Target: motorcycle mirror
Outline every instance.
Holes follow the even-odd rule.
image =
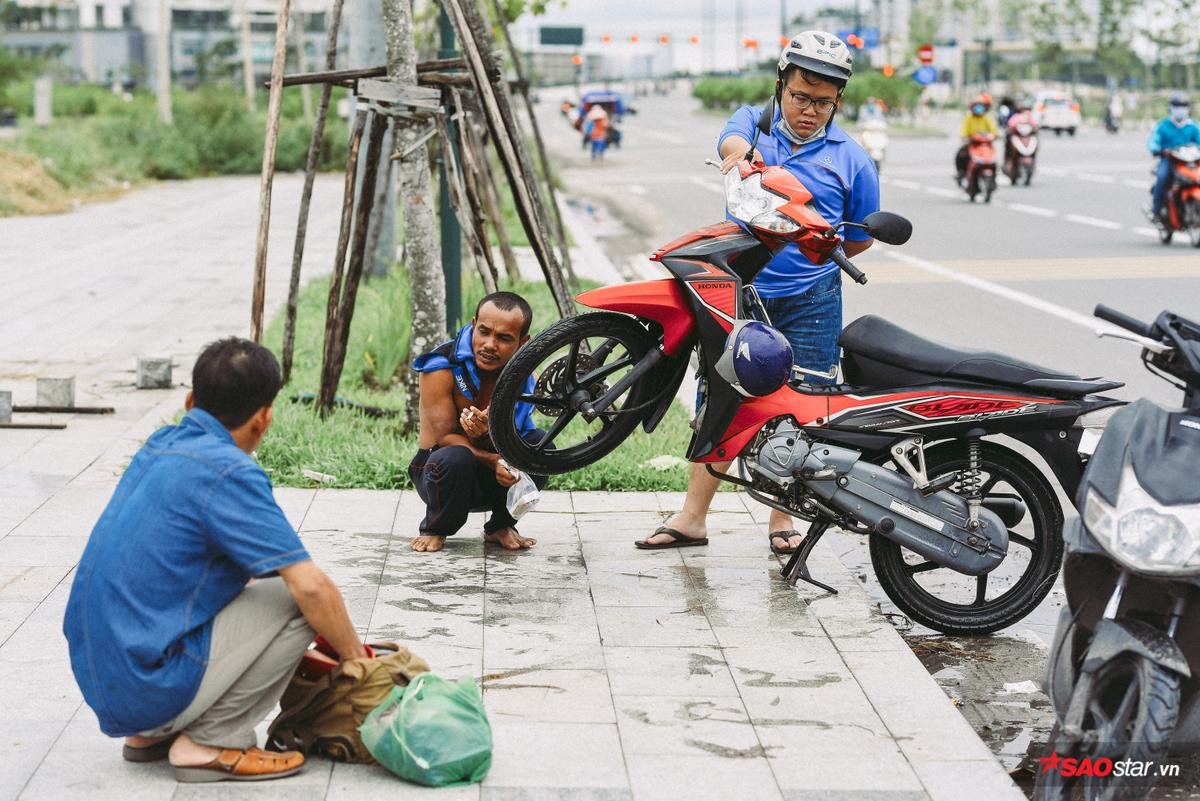
[[[746,160],[749,161],[751,155],[755,150],[760,133],[770,135],[775,111],[775,99],[773,96],[765,106],[756,125],[756,128],[751,141],[751,146],[746,155]]]
[[[878,211],[867,216],[864,221],[864,229],[875,238],[887,244],[896,245],[904,245],[912,235],[912,224],[908,219],[893,213],[882,211]]]

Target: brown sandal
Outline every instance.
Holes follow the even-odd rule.
[[[780,555],[788,555],[793,553],[799,549],[800,545],[794,546],[790,545],[790,537],[800,535],[802,533],[792,529],[790,530],[781,530],[769,532],[768,536],[771,551],[775,554]],[[781,547],[774,544],[776,538],[782,539],[786,545]]]
[[[198,766],[175,766],[175,777],[178,782],[194,783],[224,781],[254,781],[274,779],[293,775],[303,769],[304,755],[295,751],[276,753],[254,747],[249,749],[224,749],[209,763]]]

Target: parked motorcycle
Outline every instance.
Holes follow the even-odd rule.
[[[968,143],[968,164],[963,186],[970,200],[974,202],[976,197],[982,193],[985,204],[989,202],[996,188],[997,158],[993,142],[994,136],[988,133],[978,133],[971,136]]]
[[[535,473],[566,473],[594,463],[623,443],[639,424],[649,433],[662,421],[682,384],[693,349],[699,350],[700,398],[687,457],[761,502],[810,523],[806,538],[781,571],[792,585],[800,579],[834,593],[808,571],[807,557],[830,525],[870,538],[871,562],[887,595],[913,620],[948,634],[984,634],[1009,626],[1033,610],[1049,591],[1060,567],[1063,514],[1051,484],[1027,458],[994,437],[1004,433],[1040,452],[1068,494],[1074,491],[1083,468],[1077,445],[1117,401],[1096,394],[1122,385],[1046,369],[997,353],[960,349],[925,340],[886,320],[868,314],[847,326],[841,337],[845,383],[827,387],[803,382],[803,369],[752,395],[726,378],[729,361],[754,355],[731,351],[731,332],[746,319],[770,322],[751,281],[779,250],[791,242],[814,264],[831,260],[859,284],[868,279],[841,251],[842,236],[811,207],[812,193],[787,169],[743,162],[725,175],[729,220],[688,233],[652,254],[672,277],[593,289],[577,296],[581,304],[604,311],[567,318],[549,327],[516,353],[497,381],[490,414],[492,440],[509,463]],[[889,245],[907,242],[912,224],[897,215],[877,211],[856,226]],[[523,441],[513,422],[518,403],[532,403],[546,432],[538,441]],[[738,476],[713,467],[737,459]],[[759,120],[759,132],[770,130],[772,108]],[[529,376],[537,376],[533,393],[523,391]]]
[[[1152,219],[1157,227],[1160,240],[1163,244],[1170,244],[1176,231],[1187,231],[1192,247],[1200,247],[1200,147],[1190,144],[1165,152],[1171,166],[1171,179],[1164,205],[1164,216]]]
[[[1076,500],[1082,516],[1067,527],[1064,575],[1067,604],[1061,611],[1044,682],[1058,719],[1048,741],[1053,756],[1099,766],[1089,775],[1064,776],[1060,769],[1040,772],[1034,797],[1043,801],[1081,797],[1085,799],[1138,799],[1149,793],[1164,756],[1200,750],[1200,603],[1200,485],[1195,468],[1200,461],[1200,323],[1164,311],[1149,325],[1100,304],[1094,314],[1131,332],[1113,334],[1141,344],[1143,361],[1154,372],[1184,390],[1183,409],[1167,409],[1143,399],[1115,412],[1086,469]],[[1146,772],[1109,773],[1110,766],[1129,762],[1157,764]]]
[[[860,137],[860,143],[874,163],[877,171],[880,172],[882,164],[885,158],[889,140],[886,123],[883,119],[873,118],[865,122]]]
[[[1006,156],[1004,172],[1014,186],[1020,183],[1029,186],[1033,176],[1039,143],[1036,126],[1028,122],[1019,122],[1006,133]]]

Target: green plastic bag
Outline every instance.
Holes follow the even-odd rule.
[[[370,712],[359,729],[366,748],[378,762],[402,778],[419,784],[437,787],[476,783],[485,777],[491,765],[492,735],[480,694],[473,681],[465,678],[453,683],[431,673],[421,673],[405,687],[396,687],[380,705]]]

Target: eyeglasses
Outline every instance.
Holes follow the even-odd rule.
[[[815,105],[817,111],[823,114],[829,113],[835,108],[837,103],[836,99],[817,99],[801,92],[793,91],[789,89],[788,94],[792,103],[795,105],[798,110],[803,110]]]

